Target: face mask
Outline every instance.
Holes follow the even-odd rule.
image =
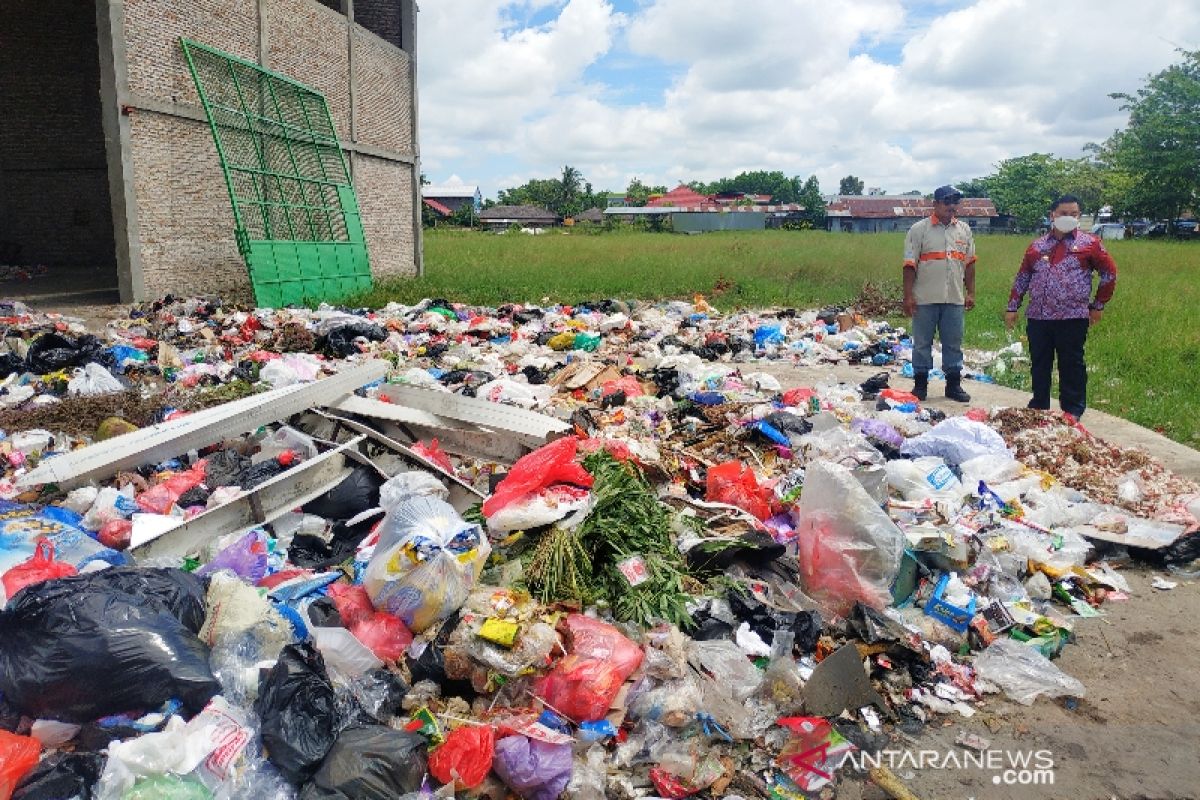
[[[1071,216],[1063,215],[1055,218],[1052,223],[1055,230],[1065,234],[1075,230],[1079,227],[1079,222],[1077,218]]]

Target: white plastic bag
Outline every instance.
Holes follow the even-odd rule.
[[[974,666],[980,678],[999,687],[1013,700],[1024,705],[1031,705],[1036,697],[1043,694],[1052,698],[1063,696],[1083,697],[1086,689],[1081,682],[1058,669],[1051,661],[1034,648],[1006,638],[1002,638],[995,641],[975,659]]]
[[[103,366],[93,362],[74,370],[72,379],[68,383],[68,394],[88,396],[105,394],[124,391],[125,387]]]
[[[969,491],[939,456],[929,456],[910,460],[898,459],[886,462],[889,487],[901,493],[907,501],[918,501],[929,500],[933,502],[961,503]]]
[[[1012,457],[1012,453],[998,432],[984,424],[964,417],[951,417],[933,427],[930,431],[905,442],[901,449],[902,454],[908,456],[940,456],[948,463],[956,466],[979,456],[992,455]]]
[[[385,508],[394,508],[406,501],[421,496],[428,496],[448,501],[449,491],[441,481],[431,474],[422,470],[413,470],[395,475],[384,483],[380,489],[380,507]]]
[[[380,527],[379,540],[367,568],[363,583],[376,608],[398,616],[413,632],[418,633],[447,618],[465,602],[490,553],[490,545],[479,526],[465,522],[449,504],[436,498],[424,496],[412,499],[389,509]]]
[[[898,573],[906,541],[904,535],[846,467],[818,460],[808,465],[802,495],[794,513],[801,589],[823,606],[843,616],[860,600],[880,609],[891,604],[890,588]]]

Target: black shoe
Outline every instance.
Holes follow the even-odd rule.
[[[961,382],[961,373],[957,372],[946,372],[946,383],[945,396],[949,399],[953,400],[957,402],[966,403],[970,402],[970,395],[962,389]]]
[[[927,396],[928,388],[928,372],[918,372],[914,374],[914,385],[912,391],[919,401],[925,401]]]

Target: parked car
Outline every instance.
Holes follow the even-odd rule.
[[[1107,222],[1093,225],[1091,232],[1103,240],[1118,240],[1126,238],[1126,227],[1123,223]]]

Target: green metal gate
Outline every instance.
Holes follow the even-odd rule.
[[[291,79],[211,47],[184,38],[180,41],[211,128],[233,207],[237,247],[245,260],[258,305],[271,307],[337,298],[372,287],[367,250],[356,197],[325,97]]]

